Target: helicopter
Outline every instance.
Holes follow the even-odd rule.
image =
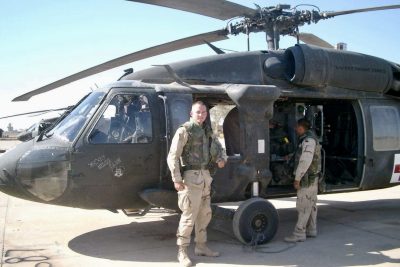
[[[30,140],[35,137],[39,135],[40,133],[44,131],[59,119],[59,117],[51,117],[53,118],[41,119],[40,121],[36,122],[23,131],[19,133],[16,137],[18,140],[23,142],[26,141]],[[29,115],[36,116],[45,114],[50,112],[67,110],[73,107],[71,106],[69,107],[56,109],[52,109],[36,111],[28,112],[0,117],[0,119],[10,118],[15,117]]]
[[[286,132],[288,141],[294,145],[297,141],[294,129],[297,120],[305,117],[310,120],[322,146],[324,186],[321,193],[379,189],[400,183],[400,65],[380,58],[350,51],[336,50],[317,36],[299,32],[301,26],[342,15],[400,8],[396,5],[328,12],[317,10],[300,10],[289,5],[250,8],[225,0],[186,1],[164,0],[130,0],[137,2],[181,10],[223,20],[237,19],[222,29],[188,37],[135,52],[82,71],[17,97],[12,101],[26,101],[35,96],[96,73],[153,56],[206,43],[215,51],[215,55],[162,65],[135,72],[130,68],[115,82],[91,92],[34,139],[22,143],[0,156],[0,190],[12,196],[42,203],[90,209],[122,210],[126,215],[143,215],[152,207],[161,207],[177,211],[177,200],[166,161],[172,136],[181,125],[188,120],[192,102],[202,100],[211,110],[221,107],[230,109],[223,121],[223,136],[228,158],[225,168],[217,170],[214,176],[212,203],[243,201],[235,211],[226,212],[220,207],[214,209],[231,220],[232,229],[239,242],[250,243],[256,234],[259,245],[268,242],[274,237],[279,225],[279,217],[275,208],[267,199],[295,195],[293,187],[271,171],[271,165],[286,166],[286,157],[271,153],[269,121],[277,121]],[[229,35],[248,34],[256,32],[265,32],[268,50],[226,53],[211,43],[226,39]],[[297,37],[297,44],[284,50],[278,48],[281,34]]]
[[[27,141],[37,136],[43,131],[44,131],[54,123],[58,118],[56,116],[55,118],[45,119],[47,120],[42,120],[39,122],[33,124],[25,130],[17,135],[17,139],[20,141]]]

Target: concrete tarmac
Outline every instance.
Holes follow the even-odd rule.
[[[137,218],[129,218],[122,214],[114,214],[108,211],[100,210],[92,211],[47,205],[21,200],[0,193],[0,233],[2,252],[1,266],[8,267],[71,267],[80,266],[84,267],[99,266],[179,266],[176,259],[175,233],[179,217],[175,214],[168,214],[161,210],[157,210],[143,217]],[[285,236],[291,233],[296,219],[295,198],[285,198],[272,201],[279,211],[280,225],[277,235],[272,242],[255,250],[243,246],[228,234],[211,229],[209,233],[210,247],[220,251],[222,255],[218,258],[194,257],[192,246],[190,252],[197,266],[297,266],[301,267],[318,266],[400,266],[400,186],[392,188],[372,191],[324,195],[319,197],[319,234],[317,238],[309,239],[302,243],[292,246],[282,241]],[[226,204],[231,207],[237,204]]]
[[[18,144],[22,142],[16,139],[10,138],[0,138],[0,153],[3,153],[8,150],[14,147]]]

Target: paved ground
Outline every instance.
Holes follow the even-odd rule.
[[[107,211],[90,211],[46,205],[20,200],[0,194],[0,235],[3,249],[2,266],[30,267],[121,266],[179,266],[175,261],[176,250],[174,233],[177,225],[177,216],[154,212],[142,218],[128,218],[121,214],[113,214]],[[319,238],[311,239],[292,248],[282,241],[283,237],[291,232],[296,216],[294,208],[295,198],[288,198],[272,201],[278,208],[281,222],[277,237],[266,246],[262,248],[263,252],[255,252],[243,247],[228,235],[214,230],[209,232],[210,246],[222,252],[222,257],[213,259],[193,257],[198,266],[356,266],[400,266],[400,187],[374,191],[328,195],[320,197],[319,220]]]
[[[18,144],[21,143],[19,140],[14,139],[0,138],[0,153],[1,153],[12,148]]]

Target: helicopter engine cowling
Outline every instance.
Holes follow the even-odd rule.
[[[383,59],[363,54],[353,52],[322,48],[316,46],[299,44],[287,49],[284,54],[285,69],[284,72],[285,78],[292,83],[297,85],[304,86],[320,87],[331,86],[364,91],[385,93],[392,89],[397,91],[394,73],[393,64]]]

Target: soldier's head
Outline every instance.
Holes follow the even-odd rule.
[[[199,101],[197,101],[193,103],[190,115],[195,122],[201,125],[206,120],[207,116],[207,108],[204,103],[205,102]]]
[[[297,122],[296,129],[295,127],[296,133],[299,137],[300,136],[304,135],[311,127],[311,125],[310,121],[305,118],[301,118],[303,119],[299,119]]]

